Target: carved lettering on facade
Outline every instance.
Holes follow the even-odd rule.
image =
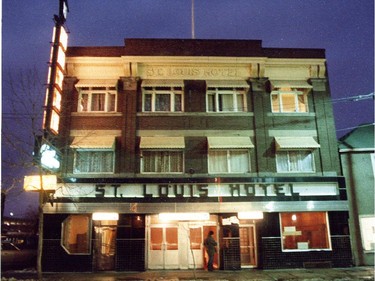
[[[235,78],[240,75],[242,71],[234,67],[188,67],[184,66],[176,67],[159,67],[156,66],[152,67],[144,67],[144,76],[150,78],[161,78],[172,77],[185,78],[183,79],[190,78]],[[243,73],[242,74],[246,77],[247,73]]]

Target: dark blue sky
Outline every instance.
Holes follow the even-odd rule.
[[[355,101],[346,98],[373,93],[374,83],[374,0],[276,0],[268,1],[258,0],[195,0],[195,39],[253,39],[262,40],[263,47],[282,48],[325,48],[334,110],[335,120],[338,138],[342,136],[358,125],[374,122],[374,100],[370,99]],[[69,30],[69,46],[122,46],[125,38],[191,38],[191,0],[68,0],[70,10],[66,24]],[[9,112],[8,101],[12,95],[7,82],[8,73],[15,75],[21,71],[35,68],[40,76],[40,83],[47,83],[47,63],[49,56],[53,24],[53,15],[58,13],[58,0],[2,0],[2,76],[3,134],[13,126],[14,118],[3,114]],[[10,203],[18,205],[19,211],[13,211],[16,217],[26,209],[29,195],[15,196],[10,195]],[[23,177],[25,171],[7,165],[8,161],[3,161],[2,170],[2,178],[12,175]],[[3,143],[2,155],[3,159],[14,158],[14,154],[5,148]],[[7,188],[4,178],[2,188]],[[42,99],[38,98],[41,109]],[[8,207],[5,214],[10,213]],[[31,202],[35,201],[35,194]]]

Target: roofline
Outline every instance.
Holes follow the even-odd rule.
[[[263,48],[261,40],[246,40],[242,39],[238,40],[226,39],[144,39],[130,38],[124,40],[124,46],[76,46],[68,47],[66,55],[69,57],[79,56],[90,57],[110,57],[133,56],[189,56],[196,57],[200,56],[219,57],[258,57],[281,58],[308,58],[325,59],[325,49],[293,48]]]

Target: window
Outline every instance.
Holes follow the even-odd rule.
[[[247,149],[230,150],[210,149],[208,156],[209,169],[209,173],[246,173],[250,172],[250,161],[249,150]]]
[[[115,112],[117,104],[117,95],[114,87],[93,87],[89,88],[87,87],[85,88],[81,88],[81,91],[79,95],[78,112]]]
[[[272,112],[289,113],[297,113],[308,112],[307,97],[307,92],[299,91],[297,89],[289,88],[281,88],[277,91],[272,91],[271,96]]]
[[[142,112],[183,112],[183,94],[182,87],[143,87],[143,105]]]
[[[282,249],[285,251],[291,250],[298,251],[315,250],[330,249],[329,228],[327,214],[326,212],[302,212],[298,213],[280,213],[282,240]]]
[[[242,112],[246,111],[246,93],[245,88],[237,88],[211,87],[207,87],[207,112]]]
[[[75,151],[74,162],[74,173],[114,173],[114,151],[109,149],[103,150],[95,149],[91,150],[87,149],[78,149]]]
[[[61,245],[65,250],[69,254],[90,254],[90,219],[88,215],[70,215],[63,221],[62,226]]]
[[[164,151],[158,150],[142,150],[141,167],[141,171],[144,173],[182,173],[184,169],[183,168],[183,150],[162,150]]]
[[[315,168],[314,165],[314,159],[313,154],[311,150],[292,150],[288,151],[278,151],[276,155],[277,172],[314,172]]]

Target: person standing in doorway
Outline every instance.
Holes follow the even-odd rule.
[[[213,267],[214,255],[216,253],[216,249],[217,243],[214,239],[213,236],[214,232],[213,231],[209,231],[208,235],[204,241],[204,245],[206,249],[209,258],[208,261],[208,269],[209,271],[213,271]]]

